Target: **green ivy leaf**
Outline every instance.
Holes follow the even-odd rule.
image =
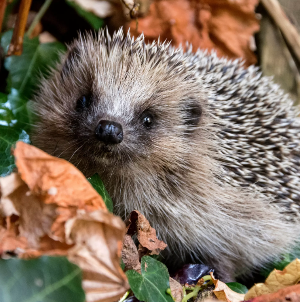
[[[121,257],[120,264],[120,265],[123,271],[125,270],[125,263],[124,263],[122,258]]]
[[[10,43],[10,42],[12,38],[13,31],[11,30],[10,30],[6,32],[1,34],[1,46],[4,50],[5,55],[6,54],[8,50]]]
[[[8,95],[0,94],[0,176],[5,176],[11,173],[15,167],[14,162],[14,158],[11,151],[12,148],[18,140],[30,143],[29,137],[27,133],[29,131],[31,122],[30,113],[27,107],[27,102],[19,96],[18,91],[12,88],[12,93]]]
[[[30,99],[38,86],[41,75],[47,75],[49,69],[55,65],[59,58],[60,53],[63,53],[66,49],[64,45],[58,42],[40,44],[38,38],[29,39],[25,34],[23,45],[23,53],[19,56],[11,56],[6,58],[4,64],[6,69],[9,71],[7,92],[13,88],[18,90],[19,95],[26,99]],[[7,51],[11,38],[13,32],[9,31],[3,34],[1,38],[1,46]]]
[[[93,177],[88,178],[88,180],[91,184],[93,187],[103,199],[106,205],[106,206],[110,212],[113,212],[113,204],[112,200],[107,192],[103,183],[98,174],[97,173],[92,176]]]
[[[21,56],[12,56],[5,59],[5,67],[9,72],[7,83],[6,94],[0,93],[0,176],[8,175],[14,168],[14,158],[11,153],[12,146],[19,140],[30,143],[29,137],[27,133],[30,131],[33,116],[29,106],[29,102],[37,88],[40,76],[47,76],[49,69],[55,65],[61,52],[65,51],[65,46],[59,42],[40,44],[38,38],[30,39],[25,36],[23,46],[23,52]],[[1,45],[7,52],[12,35],[12,30],[1,34]]]
[[[19,140],[28,143],[30,143],[29,136],[24,130],[19,130],[19,131],[12,127],[2,126],[0,124],[0,176],[3,177],[11,173],[15,167],[14,160],[11,150],[15,143]]]
[[[103,19],[100,18],[93,13],[85,10],[83,9],[77,4],[73,1],[67,1],[67,2],[70,6],[76,10],[77,14],[84,18],[95,30],[99,30],[103,25],[104,24]]]
[[[274,261],[267,263],[260,271],[260,275],[261,275],[265,278],[267,278],[271,272],[275,269],[279,270],[283,270],[287,265],[297,258],[300,258],[300,244],[298,243],[294,246],[293,246],[292,250],[288,253],[281,255]]]
[[[24,302],[63,302],[67,301],[78,302],[85,302],[85,295],[81,285],[81,271],[79,267],[71,263],[64,257],[47,257],[45,256],[37,259],[27,260],[18,259],[0,260],[0,302],[7,302],[17,301]]]
[[[5,126],[12,126],[16,121],[14,120],[14,116],[12,110],[11,105],[6,94],[0,93],[0,125]]]
[[[21,97],[18,90],[12,88],[10,93],[7,97],[9,106],[13,115],[15,122],[14,121],[15,127],[16,127],[21,130],[29,131],[31,127],[31,115],[30,111],[28,107],[28,101]]]
[[[247,287],[246,286],[241,284],[237,282],[228,282],[230,283],[226,283],[226,284],[229,288],[235,292],[242,294],[246,294],[248,291]]]
[[[138,299],[145,302],[174,302],[172,298],[166,291],[170,287],[169,280],[169,274],[166,266],[162,263],[148,256],[144,256],[141,261],[141,274],[133,270],[130,270],[126,272],[131,289],[136,297]]]

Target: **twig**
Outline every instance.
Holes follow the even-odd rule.
[[[14,29],[12,38],[7,54],[7,56],[14,55],[21,55],[23,46],[23,41],[27,20],[28,15],[32,0],[21,0],[21,1],[17,18],[16,24]]]
[[[2,25],[4,17],[5,10],[7,3],[7,1],[5,0],[0,0],[0,33],[2,29]]]
[[[300,63],[300,36],[297,30],[291,23],[284,12],[279,3],[278,0],[261,0],[261,2],[271,17],[282,33],[282,34],[286,41],[290,49],[293,53],[296,60]]]
[[[27,32],[27,35],[30,37],[34,29],[39,22],[42,18],[45,13],[50,5],[52,1],[53,0],[46,0],[42,6],[39,11],[36,15],[29,28]]]

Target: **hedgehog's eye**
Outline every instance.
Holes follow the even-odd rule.
[[[83,95],[77,100],[76,107],[76,111],[78,112],[82,112],[84,109],[89,107],[91,103],[91,97],[87,95]]]
[[[146,128],[150,128],[151,127],[153,123],[153,119],[154,119],[152,114],[148,113],[144,115],[142,120],[143,124]]]

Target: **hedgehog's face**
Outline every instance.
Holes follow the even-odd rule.
[[[185,73],[170,68],[170,62],[144,63],[140,61],[140,55],[127,55],[118,47],[108,55],[104,55],[94,42],[88,40],[85,45],[77,45],[70,53],[60,69],[51,80],[45,83],[41,91],[38,101],[38,112],[41,118],[33,137],[34,144],[50,153],[70,161],[88,176],[96,172],[103,174],[115,171],[133,171],[127,167],[139,167],[148,171],[151,162],[153,167],[157,166],[169,168],[184,162],[194,144],[195,137],[199,131],[203,113],[202,94],[197,83]]]

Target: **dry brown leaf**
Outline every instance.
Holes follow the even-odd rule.
[[[118,217],[110,213],[100,210],[85,214],[78,214],[77,217],[70,220],[66,223],[66,230],[67,242],[75,245],[68,253],[68,259],[78,265],[83,271],[83,287],[85,291],[87,301],[117,301],[129,287],[126,277],[120,266],[120,259],[122,246],[122,242],[125,232],[125,226],[122,220]]]
[[[28,186],[31,192],[46,204],[56,204],[58,216],[52,226],[51,231],[51,237],[56,240],[64,241],[65,236],[64,231],[64,223],[75,215],[77,210],[83,210],[89,212],[100,209],[108,211],[102,198],[93,188],[81,172],[67,161],[51,156],[37,148],[28,145],[22,142],[18,142],[14,154],[19,173],[22,179]]]
[[[256,58],[253,52],[255,45],[253,34],[259,30],[259,23],[255,13],[255,7],[260,0],[175,0],[171,1],[167,0],[156,0],[152,1],[146,0],[135,1],[131,0],[72,0],[84,9],[91,12],[100,17],[111,17],[110,22],[115,29],[124,26],[126,32],[130,27],[131,33],[136,37],[143,33],[147,42],[151,42],[158,39],[171,41],[172,45],[177,47],[181,44],[188,42],[193,45],[194,51],[198,48],[211,50],[215,50],[219,56],[224,56],[232,59],[243,58],[247,66],[256,63]],[[136,15],[140,16],[137,20]],[[130,21],[125,24],[126,20]]]
[[[173,299],[174,297],[175,302],[181,302],[183,298],[183,293],[182,286],[179,282],[174,279],[170,277],[169,280],[171,292]]]
[[[259,30],[259,24],[254,11],[255,7],[258,3],[258,0],[204,0],[200,1],[196,0],[156,0],[152,2],[148,15],[138,19],[138,27],[136,30],[136,21],[132,20],[125,29],[125,32],[129,27],[132,34],[136,37],[142,33],[144,33],[146,41],[152,42],[159,37],[163,41],[165,40],[172,41],[172,45],[177,47],[181,44],[188,42],[193,45],[194,51],[198,48],[212,50],[214,48],[219,56],[225,56],[229,58],[243,58],[248,66],[256,62],[256,58],[253,52],[253,47],[254,41],[253,34]]]
[[[18,249],[23,250],[27,247],[27,240],[25,237],[19,236],[18,235],[17,227],[16,227],[14,222],[10,222],[11,218],[12,217],[7,217],[6,220],[7,227],[1,226],[0,229],[0,254],[4,256],[6,252],[9,252],[14,251]]]
[[[107,210],[105,204],[100,196],[93,188],[86,179],[84,175],[75,167],[65,160],[51,156],[37,148],[21,142],[17,142],[16,148],[14,154],[20,176],[34,194],[39,195],[45,203],[54,203],[60,206],[74,206],[79,209],[83,209],[88,211],[100,209]]]
[[[19,239],[23,243],[26,241],[26,245],[31,248],[38,248],[40,238],[50,233],[51,227],[56,215],[55,212],[55,205],[47,205],[42,202],[35,196],[31,193],[27,185],[20,177],[18,173],[14,173],[4,178],[0,178],[1,194],[2,192],[0,207],[1,212],[3,216],[7,217],[7,229],[8,233],[3,232],[5,228],[1,230],[3,236],[8,236],[13,239],[16,244]],[[2,238],[1,243],[2,248],[0,249],[5,251],[8,248],[3,246],[4,245],[10,244],[7,239]],[[14,221],[11,221],[13,214],[14,216]],[[22,244],[22,248],[26,247]]]
[[[168,246],[156,237],[156,230],[151,227],[147,219],[141,213],[137,211],[133,211],[130,215],[126,222],[127,230],[127,234],[131,236],[137,233],[137,238],[142,248],[146,248],[150,253],[151,255],[155,254],[157,255]]]
[[[139,254],[136,246],[131,236],[126,234],[123,241],[122,256],[123,263],[125,264],[125,271],[132,269],[133,269],[140,272],[141,270],[141,265],[139,259]]]
[[[252,302],[284,302],[288,301],[295,302],[300,302],[300,285],[294,285],[281,289],[274,293],[262,295],[257,297],[250,300]]]
[[[0,209],[0,252],[3,257],[7,251],[14,252],[21,258],[34,258],[43,255],[65,255],[83,270],[83,287],[86,293],[86,302],[108,302],[118,300],[128,288],[128,284],[126,276],[120,268],[120,259],[123,239],[125,232],[125,226],[121,219],[108,212],[102,199],[85,178],[76,168],[66,161],[53,157],[34,147],[23,143],[18,143],[14,152],[19,173],[14,173],[7,177],[0,179],[1,194]]]
[[[286,266],[282,271],[274,269],[270,274],[264,283],[260,283],[253,286],[247,293],[244,300],[248,300],[261,295],[275,292],[282,288],[289,286],[294,285],[298,283],[300,279],[300,259],[296,259]]]
[[[245,294],[243,294],[237,293],[232,290],[223,282],[214,278],[213,275],[213,273],[210,273],[213,282],[215,286],[214,293],[218,300],[230,302],[237,302],[244,301]]]

